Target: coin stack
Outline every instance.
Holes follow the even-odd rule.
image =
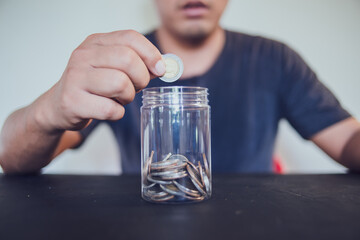
[[[199,160],[197,165],[188,160],[184,155],[168,153],[163,160],[157,162],[153,162],[154,151],[152,151],[149,158],[145,161],[143,172],[143,181],[144,179],[143,192],[144,196],[150,200],[155,202],[178,201],[201,201],[210,196],[211,187],[210,184],[210,171],[208,162],[205,154],[202,154],[202,158],[203,166]]]

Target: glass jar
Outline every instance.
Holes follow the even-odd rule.
[[[208,89],[200,87],[157,87],[143,90],[143,104],[141,108],[141,155],[142,183],[141,187],[142,197],[146,201],[162,203],[187,202],[198,202],[210,198],[212,190],[211,165],[210,112],[210,107],[208,104]]]

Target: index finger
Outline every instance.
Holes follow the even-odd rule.
[[[160,76],[164,75],[166,69],[160,52],[146,37],[139,33],[133,30],[125,30],[121,31],[117,31],[108,33],[102,33],[90,35],[84,42],[82,45],[85,46],[90,44],[103,45],[123,45],[131,48],[138,54],[152,74],[156,76]]]

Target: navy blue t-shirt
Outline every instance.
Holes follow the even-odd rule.
[[[315,74],[297,53],[282,43],[264,38],[226,30],[226,40],[223,50],[214,64],[205,74],[187,79],[183,79],[171,84],[165,83],[158,79],[152,79],[147,87],[164,86],[201,86],[209,89],[209,103],[211,107],[212,167],[213,172],[272,172],[272,157],[279,121],[285,117],[303,138],[307,139],[323,129],[349,117],[349,113],[343,109],[335,97],[317,78]],[[106,121],[114,132],[121,153],[122,167],[124,173],[135,173],[140,172],[141,151],[140,146],[140,109],[142,102],[142,93],[138,93],[133,102],[125,106],[125,115],[123,119],[114,122]],[[94,120],[88,127],[80,131],[84,140],[101,121]],[[158,46],[154,31],[146,36],[154,45]]]

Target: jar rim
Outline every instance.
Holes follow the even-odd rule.
[[[194,93],[194,94],[203,92],[207,93],[208,89],[204,87],[194,86],[165,86],[161,87],[154,87],[146,88],[142,90],[144,94],[148,94],[165,93],[177,92],[188,93]]]
[[[170,105],[176,105],[197,106],[208,105],[208,97],[209,93],[207,88],[195,86],[166,86],[164,87],[155,87],[143,89],[143,93],[142,97],[143,101],[143,107],[147,106]]]

